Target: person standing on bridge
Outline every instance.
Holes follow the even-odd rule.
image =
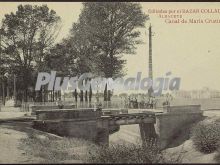
[[[140,109],[141,107],[141,94],[138,94],[137,99],[137,108]]]
[[[57,104],[59,109],[63,109],[64,106],[62,101],[60,97],[58,101],[57,102]]]

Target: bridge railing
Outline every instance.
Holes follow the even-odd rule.
[[[106,101],[100,100],[97,104],[97,101],[93,100],[90,103],[89,101],[85,102],[79,102],[81,101],[75,102],[74,100],[70,101],[62,101],[64,105],[75,105],[76,108],[94,108],[98,106],[96,105],[100,105],[103,109],[114,108],[118,109],[122,108],[129,109],[145,109],[152,108],[145,104],[145,106],[141,106],[140,104],[137,106],[131,105],[133,104],[128,104],[124,102],[119,99],[112,99],[112,101]],[[50,106],[56,106],[57,104],[56,100],[55,102],[22,102],[21,105],[21,111],[30,111],[30,106],[36,105],[43,106],[43,105]],[[157,104],[153,106],[153,108],[162,109],[163,107],[158,104]]]

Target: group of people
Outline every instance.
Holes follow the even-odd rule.
[[[133,96],[124,97],[124,108],[143,109],[156,109],[157,102],[158,100],[154,97],[150,97],[138,95],[139,96]],[[167,94],[165,98],[165,100],[162,104],[162,106],[170,106],[170,102],[173,99],[171,95]],[[64,108],[64,104],[60,97],[56,103],[59,109],[63,109]],[[99,103],[98,99],[97,101],[97,105]]]
[[[131,96],[125,97],[124,102],[125,108],[143,109],[156,109],[156,107],[161,106],[161,101],[159,101],[160,99],[165,100],[162,102],[162,106],[170,106],[171,102],[173,99],[173,98],[171,94],[167,94],[163,97],[165,98],[156,98],[153,96],[154,97],[142,96],[144,95]]]
[[[125,99],[125,107],[128,108],[142,109],[147,108],[151,109],[156,108],[156,101],[155,97],[147,97],[149,98],[143,97],[130,97],[129,95],[129,97]]]

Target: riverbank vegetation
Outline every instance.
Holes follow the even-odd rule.
[[[215,151],[219,148],[220,144],[220,121],[219,119],[209,118],[207,119],[202,121],[197,124],[193,127],[191,135],[192,135],[192,139],[195,146],[200,152],[207,153],[211,153]]]
[[[217,117],[210,117],[200,122],[192,128],[192,139],[196,149],[203,153],[208,154],[212,153],[216,153],[215,157],[215,161],[220,162],[220,119]]]
[[[29,134],[27,138],[21,139],[21,146],[22,150],[24,150],[26,155],[30,157],[37,157],[39,161],[38,163],[159,163],[176,162],[172,160],[166,160],[160,150],[156,142],[154,141],[149,141],[145,144],[139,143],[133,144],[124,142],[122,143],[112,143],[108,146],[104,145],[96,145],[92,143],[85,140],[73,138],[65,138],[67,137],[56,138],[52,136],[52,141],[50,136],[44,135],[38,135],[33,133]]]

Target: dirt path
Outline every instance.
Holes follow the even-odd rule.
[[[31,126],[31,122],[11,121],[13,122],[6,122],[0,124],[0,163],[12,163],[21,164],[29,163],[27,164],[39,163],[37,164],[46,163],[81,163],[83,162],[74,156],[79,155],[82,149],[84,155],[84,149],[83,145],[88,146],[83,141],[71,139],[69,142],[67,138],[63,138],[59,136],[37,130],[33,129]]]
[[[5,121],[13,120],[24,116],[25,112],[20,112],[19,108],[11,107],[5,106],[7,107],[1,107],[0,116],[0,150],[1,148],[0,155],[0,163],[31,163],[34,161],[31,161],[30,157],[27,156],[24,150],[21,149],[21,139],[26,138],[27,138],[27,133],[23,131],[21,131],[14,129],[6,124],[5,125]]]
[[[0,128],[0,146],[1,150],[0,155],[0,163],[31,163],[30,159],[20,147],[20,139],[27,137],[26,133],[25,133],[11,129],[6,128],[6,127],[1,125]]]
[[[174,160],[179,159],[181,163],[218,163],[215,159],[216,154],[217,154],[216,152],[209,154],[204,154],[196,150],[193,144],[192,140],[188,140],[184,142],[184,143],[177,147],[165,149],[164,153],[167,159]]]

